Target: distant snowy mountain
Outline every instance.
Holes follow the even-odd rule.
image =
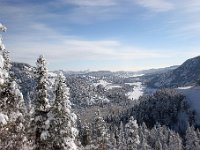
[[[130,100],[138,99],[140,95],[147,94],[151,94],[155,92],[157,88],[162,87],[172,87],[189,86],[195,84],[199,78],[200,72],[200,56],[188,60],[177,68],[177,66],[152,70],[148,70],[141,72],[137,72],[141,74],[138,76],[136,76],[136,72],[126,72],[96,71],[90,72],[86,71],[82,72],[70,72],[62,71],[66,78],[68,87],[70,87],[71,99],[72,103],[79,106],[93,105],[103,101],[108,102],[114,103],[120,99],[125,100],[129,99]],[[34,90],[35,84],[34,67],[24,63],[12,63],[12,69],[11,67],[12,76],[18,79],[18,83],[21,87],[22,92],[26,101],[28,100],[29,93]],[[49,72],[49,86],[50,92],[53,88],[56,76],[60,71],[53,72]],[[147,83],[147,86],[144,84]],[[52,95],[51,93],[48,94]],[[136,84],[139,83],[139,85]]]
[[[29,96],[31,96],[31,91],[32,93],[34,89],[36,84],[34,73],[34,67],[28,64],[24,63],[12,62],[11,65],[12,65],[10,71],[11,77],[16,79],[16,82],[20,85],[21,91],[23,94],[25,102],[28,103],[28,102],[30,98]],[[57,74],[53,73],[54,72],[49,72],[48,81],[48,86],[50,88],[48,89],[52,89],[56,78]],[[50,97],[52,97],[52,93],[50,92]]]
[[[152,74],[159,74],[168,72],[178,68],[180,66],[176,65],[173,65],[175,66],[165,67],[165,68],[151,69],[139,71],[136,73],[141,74],[149,74],[147,75]]]
[[[180,66],[178,68],[171,71],[169,71],[165,73],[154,75],[151,80],[147,83],[148,85],[149,86],[158,88],[161,87],[172,87],[187,86],[196,84],[200,77],[200,56],[199,56],[189,59],[186,61]]]
[[[35,86],[35,82],[33,72],[34,68],[28,64],[24,63],[20,63],[12,62],[11,65],[12,65],[11,68],[10,73],[11,71],[11,77],[16,79],[18,84],[20,85],[21,89],[22,92],[26,103],[28,102],[30,91],[32,91]]]

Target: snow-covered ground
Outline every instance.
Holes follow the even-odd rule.
[[[98,83],[94,83],[92,84],[96,87],[99,85],[103,85],[101,86],[105,87],[110,84],[112,84],[107,82],[108,81],[103,80],[99,80]]]
[[[145,75],[143,74],[135,74],[132,76],[129,77],[140,77]]]
[[[196,86],[198,87],[181,87],[177,88],[178,90],[179,91],[185,95],[187,100],[191,106],[196,112],[198,116],[198,118],[196,118],[197,123],[200,124],[200,86]]]
[[[120,85],[116,85],[112,84],[114,85],[108,85],[104,88],[107,90],[115,88],[121,88],[121,86]]]
[[[99,80],[99,82],[97,83],[93,83],[93,84],[95,87],[99,85],[101,85],[107,90],[115,88],[121,88],[121,86],[119,85],[113,84],[108,82],[104,80]]]
[[[183,87],[179,87],[177,88],[181,90],[188,89],[192,88],[192,86],[191,86],[187,86]]]
[[[138,98],[144,94],[144,87],[141,82],[136,82],[134,83],[127,83],[125,84],[133,85],[134,86],[133,91],[127,93],[126,95],[129,99],[134,100],[140,99]]]
[[[108,103],[111,101],[107,98],[103,97],[93,96],[95,97],[91,97],[90,99],[87,99],[87,103],[88,105],[92,105],[100,102],[104,103]]]

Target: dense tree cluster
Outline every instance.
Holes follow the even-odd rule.
[[[1,96],[0,105],[0,149],[5,150],[32,150],[30,149],[39,150],[77,150],[76,139],[77,131],[75,127],[76,115],[71,112],[69,97],[69,90],[65,83],[65,79],[61,74],[58,78],[58,83],[54,86],[56,87],[54,104],[50,106],[47,88],[48,84],[48,72],[45,60],[43,56],[40,56],[37,61],[35,71],[36,87],[34,91],[35,96],[33,102],[34,100],[34,106],[30,109],[26,109],[22,93],[20,91],[19,87],[13,78],[11,78],[9,70],[10,66],[9,58],[1,37],[0,42],[0,98]],[[0,31],[5,31],[7,28],[0,24]]]
[[[178,121],[178,116],[181,112],[186,110],[188,106],[184,96],[176,91],[177,90],[167,89],[163,89],[156,92],[156,93],[151,96],[145,96],[140,98],[140,101],[138,105],[135,105],[134,109],[135,113],[135,117],[138,121],[140,123],[145,122],[149,128],[150,127],[151,127],[158,122],[163,125],[165,125],[171,127]]]
[[[84,126],[80,135],[82,138],[83,150],[97,150],[95,149],[102,150],[176,150],[200,150],[200,133],[198,129],[195,130],[194,126],[188,126],[186,132],[181,137],[179,133],[172,130],[165,126],[161,126],[160,124],[156,124],[153,128],[148,128],[144,122],[140,126],[133,117],[130,117],[128,122],[124,125],[121,121],[119,128],[115,129],[108,128],[108,126],[106,130],[106,125],[102,117],[98,117],[98,126],[94,127],[95,126]],[[95,134],[90,132],[92,129],[95,130]]]
[[[128,108],[126,111],[115,114],[111,114],[106,117],[106,121],[109,123],[113,122],[118,125],[120,124],[120,121],[123,121],[125,124],[132,115],[137,120],[139,124],[145,123],[146,124],[148,128],[152,128],[156,123],[158,123],[162,125],[165,125],[171,129],[175,130],[179,132],[183,132],[185,131],[187,126],[187,122],[191,123],[189,124],[194,124],[195,113],[190,107],[184,96],[174,89],[162,89],[157,91],[152,95],[148,95],[140,97],[140,99],[131,107],[133,108]]]
[[[105,80],[105,83],[108,79],[106,77],[100,77],[97,79],[90,76],[82,75],[71,75],[65,74],[67,81],[66,79],[67,84],[70,89],[70,99],[72,103],[76,105],[76,107],[80,106],[81,108],[84,107],[88,107],[96,105],[97,106],[101,106],[110,103],[117,103],[121,105],[122,105],[127,102],[125,101],[131,101],[127,98],[126,93],[130,91],[131,91],[133,87],[127,84],[121,84],[121,87],[119,88],[113,88],[107,89],[102,85],[100,84],[96,86],[94,86],[94,83],[98,82],[102,78]],[[113,84],[114,83],[116,83],[113,80],[109,79],[109,82]]]

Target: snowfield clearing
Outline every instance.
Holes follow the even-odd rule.
[[[99,85],[101,85],[107,90],[115,88],[121,88],[121,86],[119,85],[113,84],[108,82],[104,80],[99,80],[99,82],[98,83],[94,83],[92,84],[96,87]]]
[[[115,88],[121,88],[121,86],[117,85],[108,85],[104,88],[107,90]]]
[[[108,81],[103,80],[99,80],[99,82],[98,83],[94,83],[92,84],[96,87],[99,85],[103,85],[101,86],[105,87],[110,84],[113,84],[111,83],[106,82]]]
[[[200,86],[196,87],[184,87],[178,88],[178,92],[179,91],[185,95],[187,100],[191,106],[196,112],[198,116],[198,118],[196,118],[198,124],[200,124],[200,108],[199,110],[200,106]]]
[[[132,76],[129,77],[140,77],[146,75],[144,74],[136,74]]]
[[[136,82],[134,83],[125,83],[127,84],[135,86],[134,87],[132,92],[128,92],[126,95],[129,99],[134,100],[140,99],[138,98],[144,94],[144,87],[141,82]]]

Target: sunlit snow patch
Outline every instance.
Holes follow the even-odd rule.
[[[117,85],[108,85],[104,88],[107,90],[115,88],[121,88],[121,86]]]
[[[103,80],[99,80],[99,82],[98,83],[94,83],[92,84],[96,87],[99,85],[103,85],[101,86],[105,87],[110,84],[112,84],[107,82],[108,81]]]
[[[143,90],[144,88],[141,82],[137,82],[133,83],[129,83],[134,86],[133,91],[132,92],[128,92],[126,95],[129,99],[134,100],[140,99],[138,98],[143,95],[144,91]]]
[[[178,87],[178,89],[189,89],[193,87],[191,86],[187,86],[183,87]]]
[[[135,74],[133,75],[129,77],[140,77],[145,75],[143,74]]]
[[[121,86],[119,85],[113,84],[108,82],[104,80],[99,80],[98,83],[93,83],[93,84],[96,88],[98,85],[102,85],[106,90],[109,90],[115,88],[121,88]]]

